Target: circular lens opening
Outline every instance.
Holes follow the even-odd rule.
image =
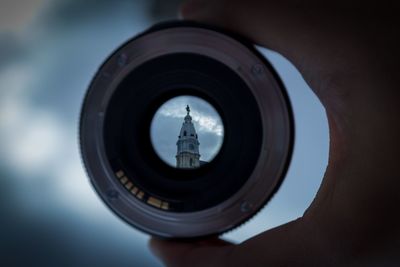
[[[198,97],[185,95],[172,98],[161,105],[152,119],[150,132],[152,145],[158,156],[167,164],[174,168],[187,169],[195,169],[205,165],[213,160],[218,153],[222,145],[224,136],[224,128],[221,117],[213,106],[206,101]]]

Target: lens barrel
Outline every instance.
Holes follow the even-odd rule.
[[[128,223],[149,234],[169,238],[190,238],[223,233],[243,223],[259,211],[278,189],[286,173],[292,154],[294,134],[293,118],[290,103],[283,84],[269,62],[245,39],[229,32],[192,22],[176,21],[157,25],[128,41],[116,50],[101,66],[90,84],[82,108],[80,122],[80,142],[82,158],[92,185],[109,208]],[[153,147],[150,136],[150,126],[155,113],[161,105],[170,99],[183,95],[195,96],[210,103],[220,115],[224,126],[224,139],[219,152],[211,162],[197,169],[180,169],[172,167],[161,160]]]

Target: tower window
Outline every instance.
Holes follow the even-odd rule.
[[[187,132],[185,130],[183,134],[185,137],[187,134]]]
[[[190,166],[193,166],[193,161],[191,157],[190,160]]]
[[[190,150],[194,150],[194,145],[193,144],[189,144],[189,148]]]

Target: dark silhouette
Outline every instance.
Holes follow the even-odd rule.
[[[181,10],[183,17],[235,31],[258,44],[279,52],[294,64],[325,107],[330,129],[330,144],[329,163],[319,191],[312,203],[301,218],[267,231],[240,244],[232,244],[216,238],[190,242],[151,240],[150,245],[155,254],[168,266],[386,266],[400,266],[400,217],[398,213],[400,179],[399,170],[400,100],[398,67],[399,57],[399,10],[394,1],[387,1],[383,4],[354,1],[303,1],[286,0],[280,1],[242,0],[193,0],[185,4]]]

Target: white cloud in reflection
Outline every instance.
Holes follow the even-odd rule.
[[[216,111],[213,111],[209,109],[207,113],[198,109],[192,109],[191,112],[192,119],[198,127],[197,132],[207,132],[215,134],[219,136],[223,136],[223,126],[221,120],[218,115]],[[188,97],[189,100],[186,100],[187,96],[182,98],[178,98],[172,102],[170,102],[166,105],[161,107],[159,111],[160,114],[167,117],[183,119],[186,115],[186,109],[185,111],[186,104],[195,101]],[[202,103],[200,104],[203,106],[206,104]],[[200,100],[195,100],[196,101]]]

